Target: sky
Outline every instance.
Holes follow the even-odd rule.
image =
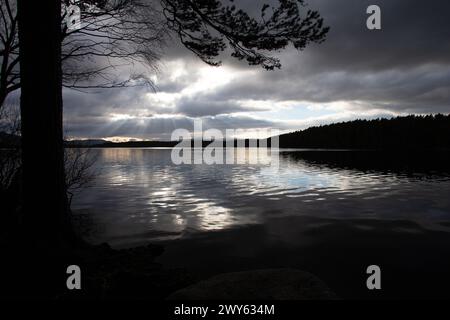
[[[234,60],[224,52],[222,67],[212,67],[203,63],[175,40],[169,43],[158,66],[159,71],[149,75],[156,85],[156,92],[148,87],[135,87],[81,92],[64,88],[65,132],[72,138],[100,138],[112,140],[170,140],[173,130],[183,128],[192,130],[195,118],[203,120],[203,129],[245,129],[245,136],[252,137],[260,129],[276,129],[284,132],[300,130],[311,126],[363,118],[368,119],[413,114],[450,113],[450,22],[448,15],[450,4],[448,0],[419,1],[415,0],[308,0],[308,8],[319,11],[330,30],[325,43],[309,45],[303,52],[290,47],[274,54],[281,59],[282,70],[269,71]],[[374,3],[381,8],[382,30],[368,30],[366,26],[366,8]],[[234,2],[250,12],[256,12],[268,1],[243,0]],[[117,70],[123,76],[132,71],[123,67]]]

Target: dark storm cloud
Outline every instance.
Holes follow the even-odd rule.
[[[310,3],[317,7],[332,29],[328,38],[321,48],[314,48],[307,54],[308,60],[316,62],[313,67],[321,65],[324,70],[337,69],[371,71],[377,71],[389,69],[401,69],[426,64],[450,64],[450,26],[448,16],[450,8],[450,2],[443,0],[436,0],[425,2],[417,0],[351,0],[341,1],[311,0]],[[372,4],[377,4],[382,9],[382,31],[370,31],[365,27],[367,15],[364,14],[367,7]]]
[[[150,119],[153,129],[146,129],[145,134],[162,134],[189,122],[188,117],[204,117],[213,119],[216,115],[215,125],[220,124],[218,118],[230,128],[260,126],[259,120],[229,115],[238,112],[246,112],[266,109],[243,106],[240,101],[251,100],[276,102],[289,101],[302,102],[302,105],[329,103],[339,101],[348,102],[350,110],[358,112],[380,110],[380,114],[399,113],[450,113],[450,21],[447,16],[450,11],[450,1],[436,0],[426,2],[415,0],[308,0],[309,8],[318,10],[331,30],[324,44],[308,46],[302,53],[290,48],[277,54],[281,59],[283,66],[281,70],[270,72],[237,61],[226,55],[222,55],[223,67],[243,74],[230,82],[216,88],[211,92],[198,92],[194,95],[182,96],[175,100],[173,109],[149,102],[144,96],[150,91],[144,88],[133,88],[103,92],[90,95],[65,92],[67,126],[77,127],[78,135],[91,136],[94,131],[110,135],[134,136],[138,127],[138,119],[123,120],[119,129],[99,129],[102,125],[107,128],[106,123],[111,114],[129,114]],[[170,95],[180,93],[200,78],[198,70],[205,65],[175,41],[166,51],[157,86],[159,92]],[[382,31],[369,31],[366,27],[366,8],[373,4],[380,5],[382,12]],[[246,0],[235,3],[256,15],[264,2]],[[175,77],[169,76],[172,61],[177,61],[182,74]],[[161,113],[174,115],[174,119],[151,117]],[[277,124],[275,119],[266,123]]]
[[[382,108],[397,112],[449,112],[450,72],[450,23],[448,17],[450,2],[442,0],[425,2],[416,0],[384,0],[376,1],[354,0],[339,1],[321,0],[309,0],[310,7],[319,11],[331,29],[326,42],[320,45],[311,46],[301,53],[291,49],[282,53],[283,70],[273,72],[262,72],[256,77],[234,82],[217,93],[219,99],[235,99],[244,97],[260,100],[294,100],[323,103],[337,101],[365,101],[365,104],[355,104],[355,108]],[[372,4],[380,5],[382,12],[382,31],[369,31],[366,27],[366,8]]]
[[[391,103],[392,108],[398,112],[401,108],[426,112],[450,112],[448,93],[450,88],[450,22],[448,18],[450,2],[441,0],[425,3],[416,0],[376,1],[352,0],[342,1],[310,0],[311,7],[318,9],[331,29],[327,39],[323,44],[311,46],[301,53],[291,49],[282,54],[283,70],[268,73],[264,72],[257,78],[234,83],[219,93],[223,98],[228,97],[233,99],[244,96],[254,99],[295,100],[318,102],[330,102],[338,100],[358,100]],[[377,3],[382,9],[382,31],[369,31],[365,26],[367,16],[365,12],[367,5]]]

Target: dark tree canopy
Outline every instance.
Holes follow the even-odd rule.
[[[223,5],[227,1],[209,0],[160,0],[164,8],[163,12],[172,30],[176,32],[183,45],[193,52],[205,62],[214,66],[221,65],[216,59],[220,52],[224,50],[228,44],[232,50],[232,56],[240,60],[245,60],[251,65],[260,65],[268,70],[281,67],[280,60],[268,54],[269,51],[280,50],[291,44],[297,49],[302,50],[311,42],[320,43],[324,40],[329,28],[323,26],[323,21],[318,12],[309,10],[302,16],[301,8],[305,5],[303,0],[279,0],[279,7],[272,7],[267,4],[262,5],[259,21],[234,5],[234,0],[229,0],[229,5]]]

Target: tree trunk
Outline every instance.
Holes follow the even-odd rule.
[[[20,52],[21,91],[22,160],[23,164],[23,213],[22,217],[23,229],[27,238],[32,239],[33,243],[42,249],[51,251],[60,250],[71,232],[65,185],[63,157],[62,102],[61,43],[61,0],[36,1],[18,0]]]

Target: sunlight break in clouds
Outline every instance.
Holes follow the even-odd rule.
[[[450,113],[450,46],[446,45],[450,36],[447,13],[450,9],[450,2],[443,0],[435,0],[432,5],[424,6],[417,0],[378,0],[377,4],[388,14],[384,16],[383,29],[376,32],[367,30],[366,25],[368,0],[353,1],[351,7],[333,0],[315,0],[309,4],[319,11],[331,29],[326,41],[319,45],[313,45],[300,52],[291,47],[278,54],[282,64],[281,70],[267,72],[238,61],[225,54],[221,58],[223,64],[219,67],[210,67],[199,61],[186,49],[175,43],[170,45],[165,52],[157,73],[148,75],[156,84],[156,92],[144,87],[103,90],[88,94],[65,90],[64,95],[66,128],[70,136],[88,138],[131,137],[139,139],[167,139],[172,131],[178,128],[191,128],[194,120],[200,118],[211,127],[222,129],[241,129],[276,128],[283,132],[298,130],[313,125],[364,118],[390,117],[400,115]],[[245,1],[246,8],[258,12],[264,1]],[[120,68],[120,78],[128,78],[127,70]]]

